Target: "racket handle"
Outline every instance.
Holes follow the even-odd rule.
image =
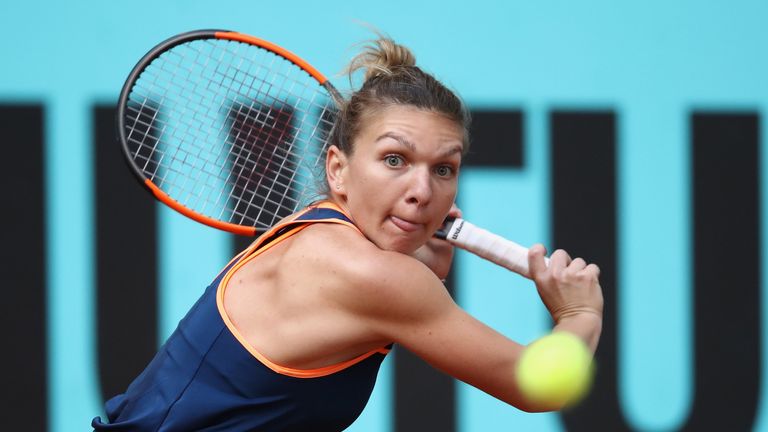
[[[436,233],[437,237],[444,239],[461,248],[530,279],[528,261],[528,248],[506,239],[487,230],[476,226],[461,218],[447,220],[441,229]],[[549,259],[545,257],[545,263],[549,265]]]

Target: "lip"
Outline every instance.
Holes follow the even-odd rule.
[[[423,224],[414,223],[394,216],[389,216],[392,223],[400,229],[406,232],[414,232],[418,230],[423,227]]]

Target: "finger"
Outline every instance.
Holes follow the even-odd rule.
[[[587,267],[587,264],[585,260],[579,257],[573,259],[568,267],[571,271],[577,272],[582,270]]]
[[[425,245],[431,248],[436,251],[443,250],[454,249],[454,244],[447,240],[448,239],[444,239],[437,237],[432,237]]]
[[[571,258],[566,251],[558,248],[550,257],[550,269],[554,274],[558,274],[562,272],[571,262]]]
[[[600,275],[600,269],[596,264],[592,263],[592,264],[587,265],[583,272],[586,272],[594,274],[595,278],[598,279]]]
[[[448,213],[448,217],[458,218],[462,218],[462,212],[458,207],[456,203],[454,202]]]
[[[536,244],[529,249],[528,254],[529,275],[530,279],[536,279],[538,275],[546,271],[547,269],[547,265],[544,258],[546,254],[546,248],[541,244]]]

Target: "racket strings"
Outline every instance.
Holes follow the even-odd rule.
[[[275,139],[279,140],[283,140],[287,137],[284,136],[285,134],[283,130],[282,136],[276,137],[278,138],[272,138]],[[274,127],[270,129],[272,130],[273,132],[279,129],[285,129],[283,128],[274,128]],[[192,125],[186,125],[189,127],[188,130],[193,130],[192,127]],[[267,114],[267,117],[271,117],[271,115]],[[260,155],[260,157],[265,157],[262,155]],[[241,86],[241,90],[242,92],[242,88]],[[292,173],[295,174],[295,173],[296,172]]]
[[[142,123],[142,124],[147,131],[150,126],[151,126],[150,122],[138,120],[138,122]],[[194,127],[190,124],[189,124],[184,125],[190,130]],[[302,125],[294,129],[300,130],[306,127]],[[259,121],[257,117],[253,119],[258,123],[264,123],[263,121]],[[162,121],[158,121],[154,120],[158,123],[162,124]],[[136,112],[138,110],[132,109]],[[157,110],[152,110],[155,111]]]
[[[232,223],[265,229],[318,196],[316,184],[321,169],[335,106],[328,92],[306,72],[278,55],[245,43],[220,40],[191,41],[175,47],[154,60],[139,77],[132,90],[125,112],[127,143],[135,164],[163,191],[184,206],[204,216]]]
[[[187,125],[187,129],[189,130],[193,130],[192,125]],[[178,157],[174,156],[174,160],[175,159]],[[242,90],[242,85],[241,87],[241,92]]]

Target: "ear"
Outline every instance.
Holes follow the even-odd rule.
[[[327,181],[330,193],[343,196],[346,195],[344,183],[348,164],[347,157],[337,146],[333,145],[328,148],[326,159],[326,173]]]

